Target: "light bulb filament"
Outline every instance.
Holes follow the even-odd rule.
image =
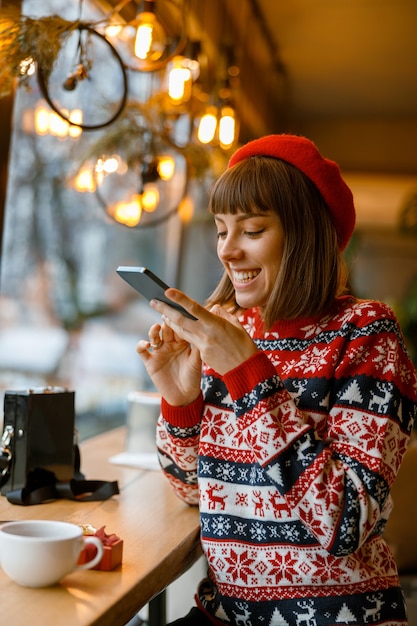
[[[165,49],[166,33],[153,12],[146,11],[139,14],[133,25],[135,26],[136,30],[134,45],[134,53],[139,60],[148,61],[157,61],[163,56]]]

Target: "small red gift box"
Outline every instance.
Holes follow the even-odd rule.
[[[103,571],[111,571],[122,562],[123,550],[123,541],[117,535],[113,534],[108,535],[105,531],[105,526],[96,531],[87,530],[90,527],[84,527],[84,534],[89,535],[93,535],[99,538],[103,542],[104,553],[100,562],[95,566],[92,569]],[[96,552],[96,547],[93,545],[86,545],[83,549],[78,560],[78,564],[83,564],[93,558]]]

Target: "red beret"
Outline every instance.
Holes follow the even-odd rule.
[[[322,195],[330,211],[338,236],[340,250],[345,249],[353,232],[355,224],[355,211],[352,192],[342,178],[339,167],[337,163],[322,156],[312,141],[304,137],[286,134],[278,134],[266,136],[252,141],[244,145],[235,152],[228,164],[229,168],[241,161],[254,156],[268,156],[281,159],[293,165],[303,172],[316,186]]]

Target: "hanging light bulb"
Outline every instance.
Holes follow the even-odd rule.
[[[147,184],[144,189],[141,195],[141,200],[142,206],[145,211],[150,213],[155,211],[158,205],[159,201],[159,192],[156,186],[152,184]]]
[[[82,132],[82,128],[80,126],[83,120],[83,113],[81,109],[73,109],[69,115],[69,119],[70,123],[68,131],[69,137],[76,138],[80,136]]]
[[[234,143],[236,134],[236,125],[235,112],[233,108],[229,106],[224,106],[221,111],[219,123],[219,139],[220,145],[223,149],[227,149]]]
[[[168,95],[175,103],[186,102],[190,99],[192,91],[192,83],[198,79],[200,74],[200,64],[198,58],[200,47],[200,42],[196,41],[188,41],[185,47],[183,54],[174,56],[168,67]]]
[[[163,55],[166,47],[166,34],[155,14],[154,0],[144,0],[144,8],[130,25],[136,29],[134,41],[134,53],[137,58],[143,61],[149,61],[151,62],[159,60]]]
[[[200,120],[197,132],[197,137],[200,142],[204,144],[207,144],[214,140],[217,126],[217,116],[218,112],[216,107],[212,106],[207,108],[205,113],[202,116]]]
[[[55,112],[51,111],[49,114],[49,133],[54,136],[64,138],[68,135],[69,127],[68,122]],[[63,111],[66,116],[68,115],[68,111],[64,110]]]
[[[135,194],[130,202],[120,202],[108,208],[107,211],[112,218],[119,223],[129,227],[135,227],[140,221],[142,214],[142,203],[140,194]]]
[[[185,58],[181,56],[175,56],[170,65],[168,72],[168,94],[171,100],[178,103],[181,102],[185,102],[189,100],[191,96],[192,76],[190,69],[184,65]]]
[[[37,134],[42,135],[46,135],[49,131],[49,111],[42,105],[38,105],[35,110],[35,129]]]
[[[103,182],[106,176],[116,173],[120,175],[124,175],[128,169],[127,163],[117,154],[115,154],[108,156],[104,155],[96,160],[94,168],[96,182],[100,186]]]
[[[106,174],[110,174],[114,173],[119,170],[120,157],[117,155],[110,155],[112,156],[107,156],[103,158],[98,160],[96,169],[102,171]]]
[[[96,188],[96,181],[93,172],[92,163],[87,163],[81,168],[75,177],[72,182],[74,189],[79,192],[95,192]]]
[[[158,173],[161,180],[166,181],[171,180],[174,174],[175,168],[175,160],[172,156],[168,155],[164,155],[159,157],[158,161],[157,168]]]
[[[106,26],[105,27],[105,31],[106,37],[112,38],[116,38],[120,33],[122,31],[122,27],[120,24],[110,23]]]
[[[72,138],[77,138],[81,135],[82,131],[79,125],[82,123],[82,110],[76,109],[70,111],[63,109],[64,115],[68,118],[69,122],[54,111],[52,111],[42,105],[38,105],[34,112],[34,127],[37,134],[42,135],[50,134],[60,138],[65,138],[69,136]]]

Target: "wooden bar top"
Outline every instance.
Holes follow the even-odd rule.
[[[176,496],[160,470],[147,471],[110,464],[108,458],[124,450],[125,428],[117,428],[81,443],[81,468],[87,479],[118,480],[121,493],[107,501],[86,503],[64,500],[26,507],[10,504],[4,496],[0,496],[0,520],[49,519],[66,521],[81,525],[89,523],[98,529],[104,525],[107,533],[115,533],[124,540],[122,564],[110,572],[91,570],[73,572],[54,587],[39,589],[21,588],[0,569],[1,623],[17,626],[56,626],[108,626],[123,626],[145,605],[179,576],[201,555],[198,508],[188,506]]]

